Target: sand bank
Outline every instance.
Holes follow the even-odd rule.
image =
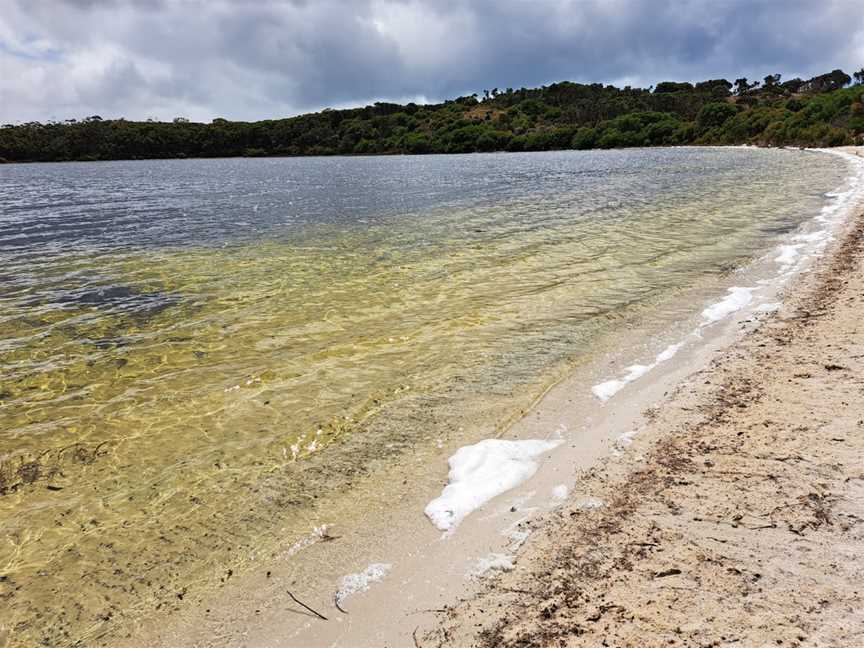
[[[839,246],[789,291],[780,310],[676,389],[650,413],[651,421],[622,453],[581,474],[573,499],[549,516],[523,549],[514,568],[486,584],[485,591],[446,610],[418,632],[418,646],[497,646],[864,646],[864,564],[864,343],[864,214],[860,213]],[[577,501],[588,497],[604,505],[587,508]]]

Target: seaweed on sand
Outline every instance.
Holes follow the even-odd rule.
[[[41,482],[46,482],[58,476],[65,477],[63,470],[64,463],[68,464],[89,465],[93,463],[100,457],[108,453],[102,449],[108,442],[101,442],[92,446],[79,442],[58,450],[50,449],[44,451],[38,455],[20,455],[0,461],[0,496],[16,492],[22,488]],[[60,490],[63,488],[48,484],[48,490]]]

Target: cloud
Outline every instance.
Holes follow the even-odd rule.
[[[719,76],[760,78],[769,73],[808,77],[840,66],[850,72],[864,65],[864,15],[857,0],[716,1],[712,0],[307,0],[54,0],[50,2],[6,0],[0,20],[0,122],[10,122],[87,116],[170,119],[176,115],[205,120],[220,116],[239,120],[275,117],[331,106],[359,105],[377,100],[441,99],[489,88],[531,86],[562,80],[647,85],[663,80],[696,80]]]

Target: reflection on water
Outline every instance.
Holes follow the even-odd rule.
[[[824,193],[842,182],[844,163],[830,156],[788,151],[675,149],[669,150],[402,158],[223,160],[10,166],[0,167],[0,596],[16,641],[56,645],[113,630],[123,618],[178,605],[189,582],[206,588],[205,575],[266,544],[277,527],[282,542],[307,529],[326,497],[345,491],[372,467],[479,415],[489,426],[509,420],[568,366],[587,360],[594,344],[630,316],[664,317],[654,306],[674,291],[742,264],[818,210]]]

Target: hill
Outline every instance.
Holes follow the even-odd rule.
[[[323,111],[284,119],[244,122],[215,119],[207,125],[178,118],[171,122],[108,120],[96,116],[63,122],[33,123],[0,126],[0,161],[56,161],[290,155],[467,153],[471,152],[606,148],[695,144],[716,145],[744,144],[773,145],[832,146],[861,142],[864,135],[864,70],[854,73],[856,85],[841,69],[806,80],[781,81],[780,75],[768,75],[762,83],[717,79],[694,83],[665,82],[649,89],[563,82],[532,89],[497,89],[432,105],[379,103],[361,108]]]

